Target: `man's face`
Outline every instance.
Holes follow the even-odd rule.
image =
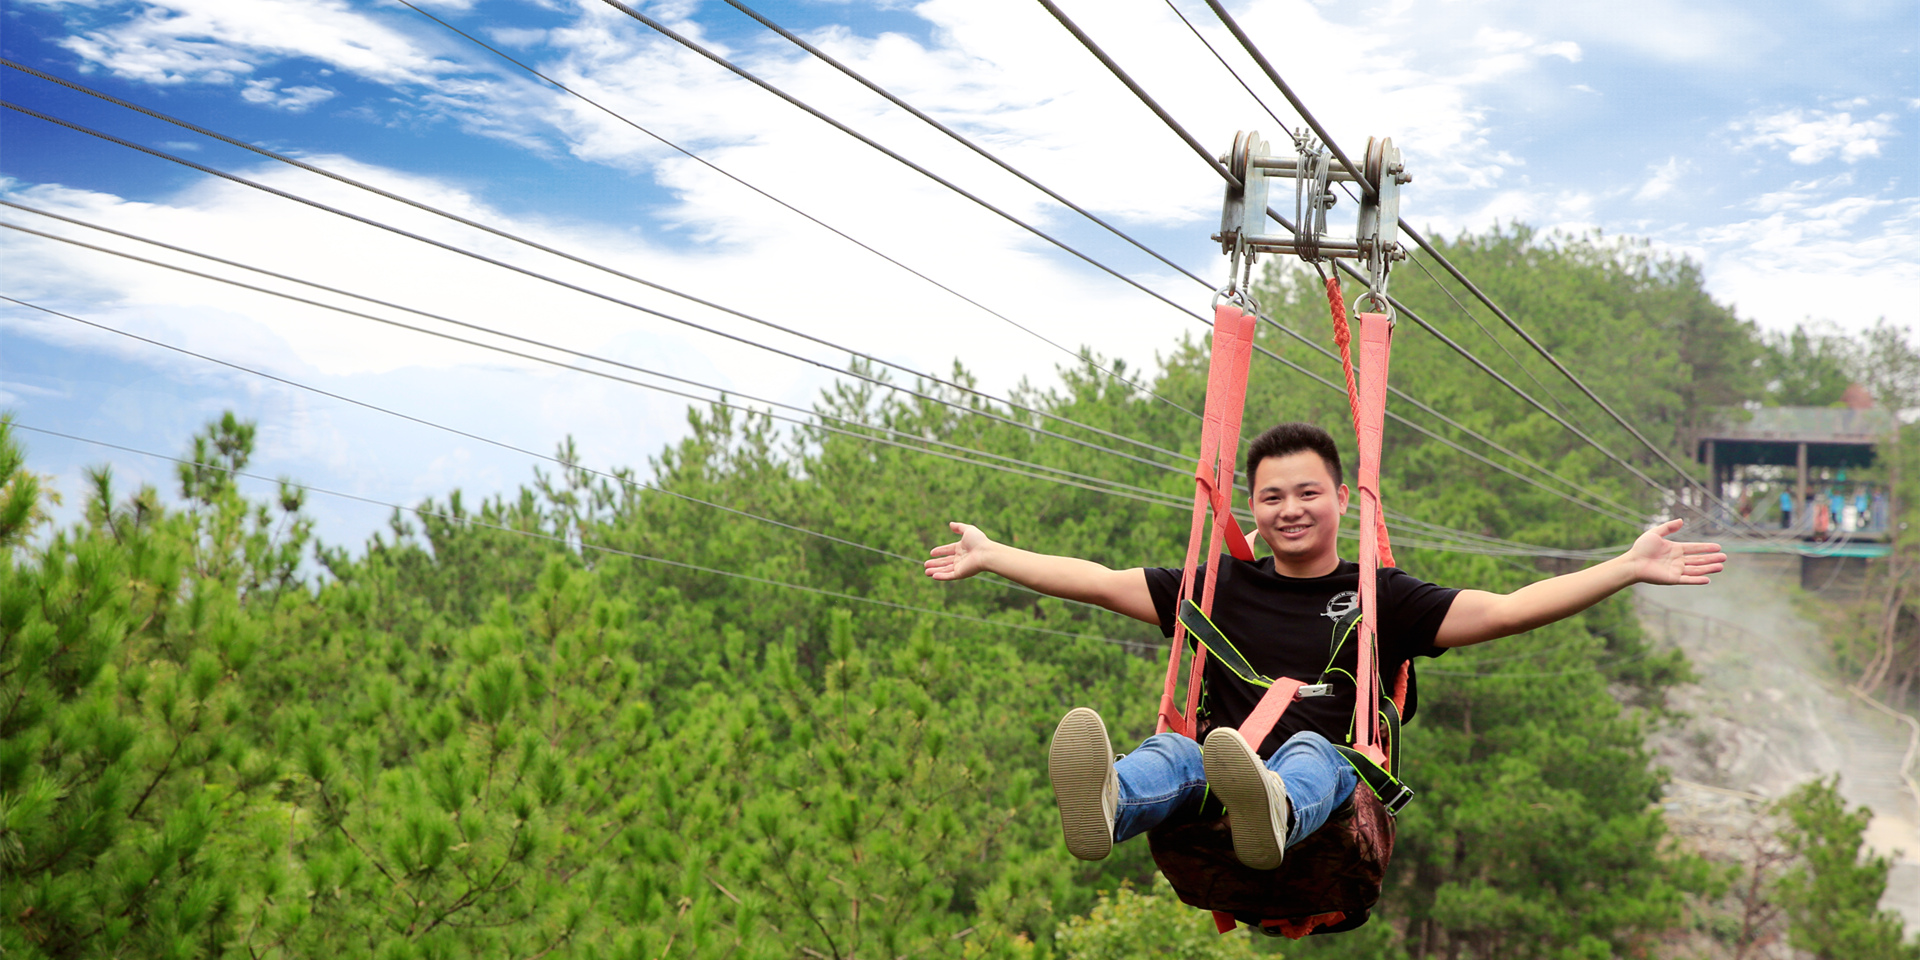
[[[1336,540],[1339,519],[1347,510],[1349,495],[1346,485],[1336,483],[1325,461],[1312,450],[1302,450],[1282,456],[1263,458],[1256,466],[1253,482],[1252,508],[1259,534],[1273,551],[1281,567],[1312,565],[1337,557]]]

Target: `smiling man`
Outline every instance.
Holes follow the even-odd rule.
[[[1068,848],[1079,859],[1102,860],[1114,844],[1196,811],[1210,784],[1229,814],[1236,856],[1255,870],[1278,867],[1286,850],[1320,828],[1356,787],[1357,774],[1332,744],[1344,742],[1354,706],[1357,651],[1352,644],[1335,645],[1336,626],[1358,604],[1359,566],[1338,556],[1336,534],[1349,499],[1336,446],[1328,432],[1308,423],[1282,423],[1254,439],[1245,458],[1257,533],[1273,555],[1252,563],[1221,555],[1212,620],[1261,675],[1332,684],[1332,694],[1294,702],[1262,744],[1248,744],[1236,730],[1265,691],[1208,658],[1200,730],[1205,746],[1175,733],[1156,734],[1116,762],[1103,720],[1090,708],[1074,708],[1059,722],[1050,749],[1049,770]],[[1390,677],[1409,659],[1523,632],[1568,617],[1635,583],[1703,584],[1727,559],[1717,544],[1669,542],[1681,521],[1670,520],[1647,531],[1622,555],[1581,571],[1537,582],[1506,595],[1434,586],[1393,567],[1379,570],[1379,673]],[[957,580],[990,571],[1049,595],[1092,603],[1172,631],[1182,571],[1177,568],[1111,569],[1091,561],[1033,553],[996,543],[974,526],[950,523],[960,540],[934,548],[925,572],[937,580]]]

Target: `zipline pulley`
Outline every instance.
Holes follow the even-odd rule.
[[[1255,257],[1260,253],[1289,254],[1311,263],[1342,257],[1361,262],[1369,279],[1367,296],[1374,300],[1376,309],[1386,312],[1385,289],[1392,264],[1407,257],[1398,239],[1399,187],[1412,180],[1390,138],[1369,138],[1361,172],[1365,181],[1353,240],[1329,239],[1326,235],[1327,213],[1339,199],[1331,184],[1356,180],[1332,155],[1326,146],[1303,131],[1294,141],[1294,156],[1270,156],[1267,143],[1255,132],[1237,132],[1231,152],[1219,158],[1237,182],[1227,185],[1220,233],[1214,237],[1231,260],[1228,292],[1245,291]],[[1268,235],[1269,177],[1291,178],[1295,181],[1295,235]]]

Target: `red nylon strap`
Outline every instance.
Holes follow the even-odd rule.
[[[1378,704],[1381,692],[1377,658],[1378,578],[1384,541],[1379,492],[1379,466],[1382,448],[1391,327],[1385,314],[1360,314],[1360,375],[1358,441],[1359,450],[1358,487],[1360,506],[1359,591],[1362,615],[1359,636],[1354,727],[1354,748],[1380,762],[1386,761],[1379,745]]]
[[[1350,350],[1351,335],[1345,306],[1338,277],[1331,277],[1325,282],[1333,323],[1335,341],[1340,351],[1356,438],[1360,434],[1363,422],[1361,395],[1356,383],[1355,371]],[[1392,553],[1383,512],[1376,523],[1381,552],[1381,565],[1390,567],[1396,566]],[[1384,419],[1384,393],[1381,410]]]
[[[1209,560],[1197,603],[1206,614],[1211,613],[1223,539],[1235,557],[1251,561],[1251,550],[1231,513],[1234,469],[1254,334],[1254,317],[1227,303],[1216,307],[1215,322],[1190,537],[1177,604],[1193,597],[1204,535]],[[1196,717],[1205,657],[1204,648],[1196,648],[1190,666],[1184,712],[1174,707],[1186,637],[1185,629],[1176,618],[1156,732],[1174,731],[1193,738],[1197,732]],[[1209,509],[1214,513],[1213,523],[1208,523]]]
[[[1409,663],[1403,662],[1395,678],[1394,687],[1391,697],[1401,717],[1406,718],[1407,694],[1409,685],[1410,669]],[[1390,770],[1389,772],[1399,772]]]
[[[1239,725],[1238,731],[1252,749],[1258,752],[1274,726],[1294,700],[1298,690],[1307,684],[1303,681],[1285,676],[1274,680],[1254,709]]]

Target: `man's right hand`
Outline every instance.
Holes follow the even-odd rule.
[[[995,543],[974,525],[950,521],[950,529],[961,536],[958,541],[936,546],[931,551],[932,559],[925,561],[924,568],[927,575],[937,580],[954,580],[965,579],[983,571],[985,554]]]
[[[943,581],[962,580],[983,572],[991,572],[1046,595],[1097,605],[1156,626],[1160,623],[1144,573],[1139,567],[1117,572],[1095,562],[1070,557],[1043,555],[995,542],[974,525],[950,521],[949,528],[961,537],[958,541],[934,547],[923,568],[929,577]]]

